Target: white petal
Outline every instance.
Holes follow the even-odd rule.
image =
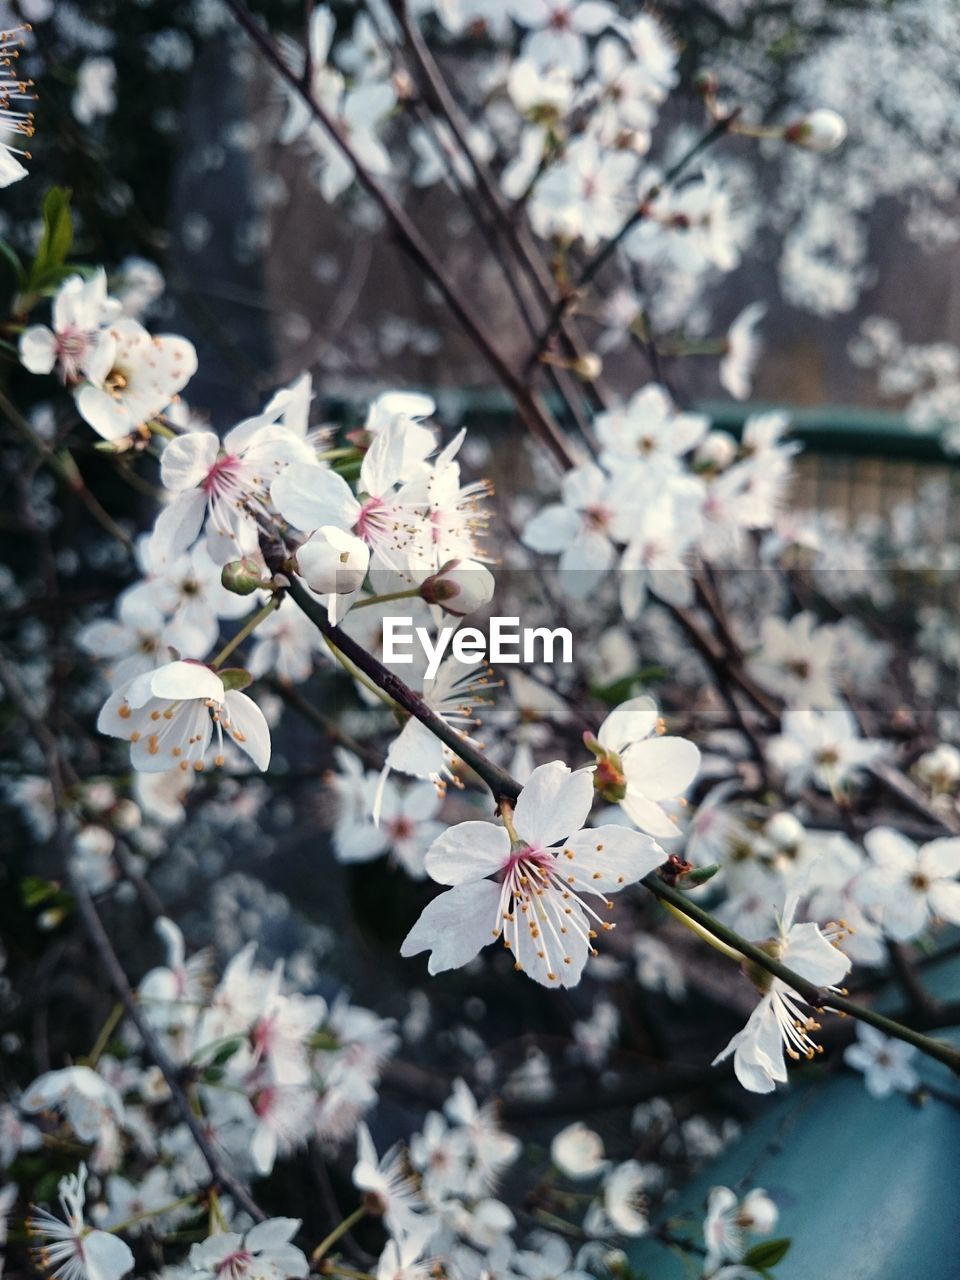
[[[161,479],[166,488],[176,491],[191,489],[201,484],[216,461],[220,448],[220,440],[213,432],[195,431],[175,438],[166,445],[161,458]]]
[[[627,885],[635,883],[666,861],[666,854],[652,838],[623,826],[606,825],[595,829],[584,829],[566,841],[558,861],[562,874],[572,874],[589,888],[602,893],[614,893]]]
[[[670,799],[683,794],[696,777],[700,761],[700,750],[690,741],[677,737],[659,737],[636,743],[628,748],[621,759],[630,789],[652,800]]]
[[[271,743],[269,727],[262,711],[254,700],[238,690],[226,692],[225,705],[228,718],[224,725],[226,731],[234,742],[251,758],[256,766],[262,771],[267,769],[271,755]]]
[[[271,500],[281,515],[298,529],[312,530],[324,525],[334,525],[342,529],[352,529],[359,512],[359,504],[345,480],[335,472],[319,466],[297,466],[290,467],[274,481],[271,490]]]
[[[150,538],[150,555],[159,566],[174,561],[187,550],[199,535],[206,510],[206,496],[200,488],[182,493],[159,513]]]
[[[272,1250],[289,1242],[302,1224],[300,1219],[277,1217],[258,1223],[247,1232],[244,1241],[245,1248],[250,1251],[257,1252],[268,1249]]]
[[[537,552],[545,554],[556,554],[562,552],[576,537],[582,527],[582,519],[578,513],[565,506],[554,504],[546,507],[530,520],[524,527],[521,538],[524,545]]]
[[[76,395],[76,405],[81,417],[105,440],[117,440],[130,433],[137,424],[132,422],[129,414],[121,402],[99,388],[92,385],[84,385]]]
[[[86,1280],[118,1280],[134,1268],[134,1256],[127,1244],[117,1236],[101,1231],[92,1231],[83,1238],[83,1248]]]
[[[789,931],[783,961],[803,977],[821,986],[834,985],[842,979],[852,966],[849,958],[831,944],[823,935],[816,924],[808,922],[792,926]]]
[[[34,325],[27,328],[20,337],[19,352],[21,362],[29,372],[40,375],[49,374],[53,369],[56,362],[57,352],[56,337],[50,329],[43,325]]]
[[[433,844],[426,854],[425,867],[432,879],[442,884],[457,885],[490,876],[501,869],[509,858],[511,839],[503,827],[485,821],[468,821],[449,828]]]
[[[483,947],[493,942],[497,934],[497,915],[500,893],[499,886],[490,880],[481,880],[471,883],[463,884],[442,893],[427,906],[401,946],[401,956],[408,957],[423,951],[431,951],[427,970],[432,974],[460,967],[474,958]]]
[[[563,762],[555,761],[536,768],[520,794],[515,807],[514,820],[518,835],[530,844],[546,847],[574,834],[583,827],[592,805],[594,792],[592,771],[587,770],[571,771]]]
[[[658,709],[655,700],[646,694],[629,700],[617,707],[608,715],[601,726],[597,736],[600,743],[606,749],[619,753],[632,743],[646,739],[654,730],[658,716]]]
[[[174,661],[158,668],[154,671],[150,680],[150,690],[154,697],[176,701],[209,698],[219,703],[224,700],[224,688],[220,677],[209,668],[198,662]]]

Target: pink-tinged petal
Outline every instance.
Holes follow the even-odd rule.
[[[927,843],[920,849],[918,861],[920,871],[929,879],[936,879],[956,876],[960,870],[960,838],[940,838]]]
[[[544,848],[574,834],[582,828],[592,807],[594,792],[592,770],[571,771],[563,762],[555,761],[540,766],[534,770],[516,802],[514,814],[514,823],[519,837],[530,844]]]
[[[176,701],[185,701],[195,699],[211,699],[219,703],[224,700],[224,688],[221,678],[213,671],[199,662],[175,661],[156,668],[150,679],[150,690],[154,697]]]
[[[174,561],[187,550],[199,535],[206,510],[206,496],[202,490],[197,489],[182,493],[160,512],[150,536],[150,554],[156,564],[160,565]]]
[[[302,466],[296,465],[289,468],[274,481],[271,490],[271,500],[282,516],[297,528],[306,531],[316,529],[323,525],[333,525],[349,531],[357,521],[360,505],[346,481],[336,473],[318,465]]]
[[[619,705],[606,717],[598,733],[598,740],[605,749],[619,753],[631,744],[647,738],[655,729],[658,717],[658,709],[655,700],[646,694],[629,700]]]
[[[498,885],[488,880],[480,880],[472,883],[463,884],[442,893],[427,906],[401,946],[401,956],[409,957],[424,951],[431,951],[427,971],[434,974],[465,965],[498,936],[497,922],[500,890]]]
[[[194,431],[170,440],[166,446],[161,457],[161,479],[166,488],[176,492],[195,488],[203,482],[216,461],[221,445],[216,434],[206,431]]]
[[[668,856],[652,838],[623,826],[608,825],[593,829],[584,829],[566,841],[558,858],[558,866],[562,875],[575,875],[579,884],[601,893],[615,893],[627,885],[635,883],[662,864]]]
[[[84,1269],[86,1280],[118,1280],[133,1269],[135,1262],[134,1256],[127,1244],[117,1236],[103,1231],[92,1231],[83,1238]]]
[[[224,729],[239,748],[244,751],[261,771],[266,771],[271,755],[271,743],[269,727],[262,711],[254,700],[238,690],[227,691],[224,701],[226,713]]]
[[[960,882],[947,880],[943,880],[935,884],[930,888],[928,898],[930,908],[936,917],[956,925],[960,924]]]
[[[57,352],[57,340],[55,334],[45,325],[34,325],[27,328],[20,337],[19,352],[21,362],[29,372],[39,375],[49,374],[56,364]]]
[[[505,829],[493,823],[481,821],[468,821],[449,828],[434,842],[426,854],[425,865],[427,873],[439,884],[457,885],[478,880],[493,875],[505,865],[510,855],[510,839]]]
[[[660,737],[633,744],[623,753],[622,762],[629,786],[653,801],[669,799],[682,795],[696,777],[700,763],[700,752],[694,743],[680,737]]]
[[[820,986],[835,986],[848,972],[851,966],[851,960],[827,940],[814,922],[793,925],[789,931],[783,955],[784,963],[808,980]]]

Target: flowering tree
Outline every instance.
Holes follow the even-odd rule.
[[[765,306],[754,299],[717,339],[704,299],[743,256],[743,194],[718,154],[843,175],[844,118],[814,101],[777,107],[726,64],[689,75],[665,19],[604,0],[484,0],[307,7],[299,25],[229,0],[195,7],[195,29],[222,32],[266,96],[271,140],[294,157],[314,200],[403,258],[511,406],[507,440],[461,424],[454,400],[410,377],[338,415],[309,362],[282,386],[256,389],[257,411],[230,423],[192,397],[204,371],[192,340],[153,329],[164,278],[144,260],[89,261],[88,215],[59,184],[43,191],[15,143],[34,130],[17,45],[45,69],[43,41],[26,29],[4,36],[2,182],[32,191],[41,226],[30,247],[5,241],[3,418],[14,538],[0,666],[7,745],[3,788],[22,834],[5,875],[10,1060],[0,1110],[1,1220],[13,1262],[68,1280],[115,1280],[142,1268],[169,1278],[274,1280],[318,1274],[364,1279],[633,1276],[633,1241],[648,1235],[702,1277],[766,1276],[788,1255],[775,1196],[760,1187],[715,1187],[695,1224],[670,1211],[670,1193],[732,1138],[744,1096],[853,1068],[873,1096],[945,1097],[921,1075],[927,1058],[960,1073],[960,1052],[939,1033],[957,1022],[958,1005],[928,991],[923,970],[960,918],[960,755],[944,696],[958,661],[929,532],[938,497],[854,534],[788,503],[799,450],[785,412],[752,413],[736,439],[687,402],[681,360],[710,358],[731,397],[749,396]],[[114,60],[91,51],[74,74],[73,125],[95,130],[116,110]],[[287,884],[325,923],[311,928],[249,868],[285,861],[290,831],[307,832],[311,858]],[[461,226],[496,281],[502,313],[449,264]],[[336,887],[339,863],[382,898],[372,927]],[[674,90],[697,102],[699,133],[663,131]],[[355,1002],[348,959],[373,947],[375,979]],[[617,350],[630,357],[630,390],[612,391],[604,363]],[[454,214],[418,218],[423,188],[433,188]],[[177,40],[150,38],[151,57],[176,63]],[[32,0],[40,34],[52,14]],[[897,1000],[875,999],[888,976]]]

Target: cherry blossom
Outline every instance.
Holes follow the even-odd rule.
[[[256,702],[237,689],[226,689],[220,675],[197,661],[174,661],[136,677],[110,695],[99,715],[98,731],[130,742],[132,767],[145,772],[161,772],[172,769],[203,771],[215,735],[217,745],[214,764],[224,764],[223,732],[254,761],[258,768],[265,771],[270,759],[270,736],[266,721]]]
[[[433,900],[405,939],[400,953],[407,956],[430,950],[429,971],[434,974],[465,964],[499,936],[512,954],[516,968],[546,986],[576,986],[599,930],[613,927],[585,899],[592,895],[601,899],[601,910],[612,906],[607,896],[644,877],[665,859],[655,841],[619,826],[582,830],[593,801],[593,779],[590,771],[571,772],[563,763],[554,762],[535,769],[514,808],[512,835],[506,827],[473,820],[450,828],[434,842],[426,857],[426,871],[438,883],[453,886]]]

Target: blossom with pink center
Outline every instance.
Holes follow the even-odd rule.
[[[68,385],[80,381],[84,374],[86,361],[92,352],[100,329],[120,314],[121,304],[107,295],[106,272],[101,268],[87,280],[78,275],[68,278],[57,292],[52,305],[52,328],[44,325],[30,325],[21,335],[19,349],[21,363],[33,374],[49,374],[56,368],[61,380]]]
[[[330,525],[355,535],[370,547],[372,569],[386,569],[403,573],[415,568],[438,568],[435,560],[424,552],[426,520],[418,489],[400,481],[409,461],[405,445],[408,420],[399,415],[378,433],[364,457],[359,478],[359,498],[339,474],[320,465],[291,467],[276,479],[271,488],[271,500],[283,518],[306,533]]]
[[[235,1232],[222,1232],[192,1246],[189,1255],[189,1263],[195,1274],[195,1280],[284,1280],[289,1277],[299,1278],[308,1275],[309,1265],[303,1252],[290,1242],[300,1227],[300,1219],[272,1218],[256,1224],[243,1236]]]
[[[516,803],[512,818],[505,809],[505,826],[476,821],[457,824],[438,838],[426,856],[426,871],[436,881],[453,887],[430,902],[400,948],[405,957],[429,950],[428,970],[433,974],[465,964],[498,937],[513,956],[515,967],[545,986],[570,987],[578,983],[597,934],[614,926],[600,914],[614,907],[609,895],[641,879],[666,859],[663,850],[650,837],[617,825],[583,830],[594,796],[592,770],[572,771],[557,760],[535,769]],[[600,898],[599,910],[589,903],[590,896]]]
[[[574,598],[584,598],[594,590],[603,576],[613,565],[616,554],[610,531],[610,525],[617,513],[613,483],[595,464],[585,464],[566,472],[561,485],[561,502],[546,506],[526,524],[521,538],[527,547],[541,554],[559,554],[560,581],[565,593]],[[630,496],[629,512],[636,519],[635,493]]]
[[[86,1166],[81,1163],[77,1174],[65,1176],[60,1180],[58,1191],[63,1220],[45,1209],[36,1208],[26,1223],[28,1236],[41,1242],[30,1250],[38,1269],[55,1280],[118,1280],[134,1268],[134,1257],[129,1247],[115,1235],[90,1228],[84,1221]]]
[[[258,517],[264,516],[270,483],[292,462],[314,467],[314,454],[309,442],[275,420],[277,408],[240,423],[221,440],[211,431],[193,431],[171,440],[161,458],[161,479],[174,498],[158,517],[151,540],[151,554],[155,562],[171,561],[186,551],[199,535],[206,518],[207,544],[211,556],[218,564],[258,553]]]

